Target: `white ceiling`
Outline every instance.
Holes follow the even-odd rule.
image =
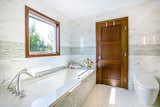
[[[45,3],[51,7],[54,8],[66,16],[73,19],[80,17],[91,15],[99,14],[107,11],[110,11],[115,9],[124,7],[129,6],[136,5],[145,1],[147,0],[44,0]]]

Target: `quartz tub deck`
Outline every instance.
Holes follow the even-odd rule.
[[[82,80],[83,80],[93,73],[96,70],[77,69],[70,69],[67,68],[60,70],[40,77],[27,80],[21,81],[21,88],[24,89],[26,96],[22,98],[18,97],[11,93],[5,88],[7,87],[1,87],[0,90],[0,106],[3,107],[49,107],[50,105],[54,105],[59,99],[65,95],[65,94],[70,93],[77,87],[81,84]]]

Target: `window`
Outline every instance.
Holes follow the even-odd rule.
[[[57,21],[46,16],[41,13],[26,6],[25,9],[25,21],[26,39],[26,57],[32,57],[45,56],[49,56],[60,55],[60,23]]]

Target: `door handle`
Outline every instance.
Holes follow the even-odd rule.
[[[127,53],[125,51],[124,54],[125,58],[127,55]]]
[[[98,60],[101,60],[101,56],[98,56]]]

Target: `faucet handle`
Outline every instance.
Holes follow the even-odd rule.
[[[19,91],[17,94],[16,92],[16,96],[18,96],[22,98],[26,96],[25,92],[26,91],[23,90]]]
[[[9,92],[14,93],[16,90],[14,88],[10,87],[8,88]]]
[[[21,70],[19,71],[21,72],[27,72],[28,70],[29,69],[25,68]]]

